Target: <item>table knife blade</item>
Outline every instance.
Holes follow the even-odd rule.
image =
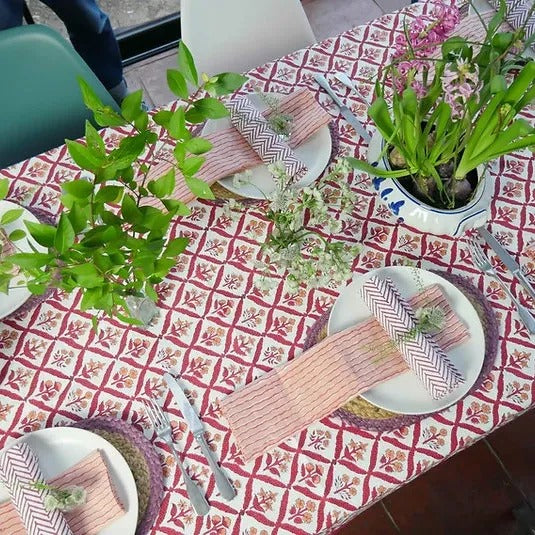
[[[341,114],[344,118],[367,143],[371,142],[371,137],[358,119],[351,111],[348,107],[344,105],[340,99],[334,92],[326,79],[323,75],[317,74],[314,77],[315,81],[324,89],[339,109]]]
[[[477,231],[498,256],[505,265],[519,281],[527,293],[535,300],[535,290],[533,286],[522,271],[519,265],[491,233],[485,227],[479,227]]]
[[[182,414],[185,420],[187,421],[191,431],[194,435],[199,432],[203,432],[204,430],[203,425],[178,382],[175,378],[168,373],[164,373],[164,379],[173,395],[180,408]]]

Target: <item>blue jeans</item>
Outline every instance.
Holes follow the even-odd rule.
[[[123,75],[120,51],[108,16],[100,9],[95,0],[40,0],[55,12],[65,25],[73,46],[101,81],[107,89],[113,89],[123,84]],[[22,25],[23,0],[0,0],[0,30]]]

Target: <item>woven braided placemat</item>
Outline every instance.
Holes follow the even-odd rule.
[[[466,279],[460,276],[440,271],[432,271],[456,286],[469,300],[476,310],[481,320],[485,336],[485,353],[484,360],[480,374],[467,395],[477,390],[481,385],[492,369],[497,352],[498,340],[498,321],[489,303],[482,292]],[[413,424],[429,415],[408,415],[394,413],[378,407],[365,400],[361,396],[357,396],[332,413],[345,421],[360,428],[376,431],[388,431]],[[321,315],[309,331],[302,350],[308,349],[327,336],[327,325],[331,309]]]
[[[149,532],[157,517],[163,498],[163,479],[159,456],[150,441],[135,427],[123,421],[108,417],[99,417],[83,420],[72,424],[72,426],[90,431],[100,436],[109,442],[119,451],[126,461],[132,472],[136,485],[138,497],[138,517],[136,535],[145,535]]]

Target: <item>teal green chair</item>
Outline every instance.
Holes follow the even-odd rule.
[[[79,75],[92,86],[103,102],[117,110],[118,106],[102,84],[75,50],[60,34],[48,27],[33,24],[0,31],[0,169],[63,144],[66,138],[75,139],[83,135],[85,120],[92,117],[91,112],[85,107],[77,80]]]

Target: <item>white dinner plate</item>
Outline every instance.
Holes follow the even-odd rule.
[[[301,187],[307,186],[314,182],[324,171],[330,159],[332,148],[332,141],[329,126],[325,125],[298,147],[294,149],[296,156],[307,166],[308,171],[296,184]],[[252,175],[249,183],[239,187],[234,186],[232,176],[221,179],[219,183],[231,192],[244,197],[256,199],[263,199],[274,190],[275,184],[271,175],[266,165],[261,165],[251,169]],[[207,121],[200,136],[206,135],[229,128],[231,124],[229,117],[220,119]],[[260,111],[264,111],[267,107],[258,94],[254,93],[248,95],[251,101]]]
[[[470,337],[466,342],[448,351],[447,355],[466,380],[448,395],[438,400],[433,399],[412,371],[408,371],[378,385],[360,395],[366,400],[379,407],[396,413],[409,414],[424,414],[441,410],[461,399],[471,388],[477,379],[483,365],[485,350],[485,339],[482,325],[476,310],[462,292],[449,282],[438,275],[425,270],[404,266],[380,267],[362,275],[356,275],[353,281],[341,293],[334,305],[328,323],[328,334],[332,334],[350,327],[361,321],[369,318],[371,314],[360,294],[361,287],[366,280],[375,275],[391,279],[405,298],[412,298],[419,290],[415,270],[419,272],[419,278],[424,288],[433,284],[439,284],[453,309],[469,331]]]
[[[125,508],[125,514],[104,529],[100,531],[98,535],[133,535],[136,529],[138,510],[138,503],[136,486],[134,478],[128,465],[118,450],[107,441],[98,435],[86,430],[68,427],[54,427],[40,430],[30,433],[8,444],[7,448],[22,441],[27,443],[39,460],[39,465],[45,479],[49,480],[77,463],[96,449],[101,450],[105,459],[119,499]],[[6,488],[0,482],[0,503],[10,498]]]
[[[20,229],[26,231],[27,237],[14,242],[15,246],[22,252],[32,252],[31,243],[35,249],[41,252],[46,252],[46,248],[38,244],[31,237],[23,221],[28,221],[36,223],[39,222],[34,215],[25,208],[9,201],[0,200],[0,218],[7,210],[23,208],[23,214],[16,220],[2,227],[7,236],[15,230]],[[10,289],[8,294],[0,294],[0,319],[4,318],[19,308],[32,294],[24,285],[25,281],[24,277],[20,276],[13,279],[11,285],[20,287]]]

